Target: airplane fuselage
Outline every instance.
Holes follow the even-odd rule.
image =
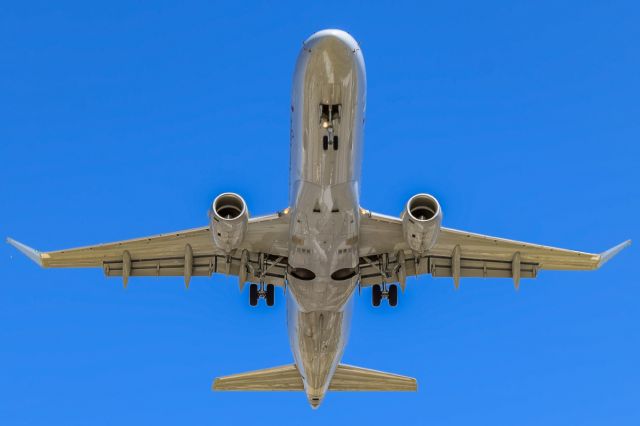
[[[296,364],[303,378],[306,394],[312,406],[318,406],[327,390],[334,372],[342,356],[348,337],[354,292],[357,282],[359,223],[359,194],[366,96],[366,78],[363,56],[356,41],[347,33],[337,30],[325,30],[312,35],[304,44],[297,61],[293,82],[291,105],[291,122],[290,197],[291,213],[287,309],[290,342]]]

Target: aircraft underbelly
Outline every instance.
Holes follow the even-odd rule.
[[[319,403],[342,356],[348,335],[352,295],[357,283],[359,216],[359,183],[364,116],[365,90],[365,74],[362,56],[353,39],[330,31],[306,42],[299,56],[294,77],[291,112],[291,162],[290,179],[291,217],[289,251],[288,295],[287,299],[289,332],[293,354],[311,403]]]

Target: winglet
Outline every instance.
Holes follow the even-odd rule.
[[[631,240],[627,240],[603,252],[599,256],[599,260],[597,268],[599,268],[616,255],[625,248],[631,245]]]
[[[13,246],[25,255],[30,259],[40,266],[43,266],[41,254],[40,252],[34,249],[11,238],[6,238],[7,243]]]

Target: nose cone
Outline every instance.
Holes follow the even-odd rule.
[[[304,64],[306,83],[325,85],[325,90],[329,90],[327,85],[339,85],[346,88],[350,86],[356,87],[356,82],[364,83],[364,60],[357,42],[352,36],[341,30],[330,29],[320,31],[309,37],[304,43],[300,59]]]
[[[317,32],[310,36],[304,43],[304,48],[311,50],[319,45],[327,44],[335,48],[341,47],[351,51],[352,52],[359,50],[359,46],[356,40],[347,32],[337,29],[325,29]]]
[[[351,100],[355,101],[356,92],[360,92],[361,102],[364,103],[364,89],[366,85],[364,62],[360,48],[354,38],[346,32],[339,30],[322,30],[314,34],[304,42],[301,53],[298,58],[294,80],[294,93],[301,93],[306,97],[312,97],[318,95],[321,99],[313,99],[321,103],[336,104],[345,104]],[[354,99],[348,98],[347,92],[353,91]]]

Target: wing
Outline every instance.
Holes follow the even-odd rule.
[[[630,239],[600,254],[594,254],[493,237],[446,228],[441,228],[437,242],[431,250],[421,255],[414,255],[405,243],[400,219],[363,210],[361,218],[360,265],[362,284],[367,285],[403,281],[403,276],[430,274],[434,277],[453,277],[457,288],[460,277],[482,277],[513,278],[517,287],[521,278],[535,278],[540,269],[557,270],[592,270],[597,269],[623,249],[631,244]]]
[[[181,231],[116,242],[57,251],[40,252],[8,237],[8,242],[42,267],[101,267],[107,277],[121,276],[126,284],[129,276],[184,276],[187,286],[192,276],[210,276],[215,273],[222,273],[241,276],[241,288],[245,281],[270,283],[283,286],[287,262],[289,218],[286,211],[250,219],[245,237],[241,246],[229,256],[215,248],[208,226]]]

